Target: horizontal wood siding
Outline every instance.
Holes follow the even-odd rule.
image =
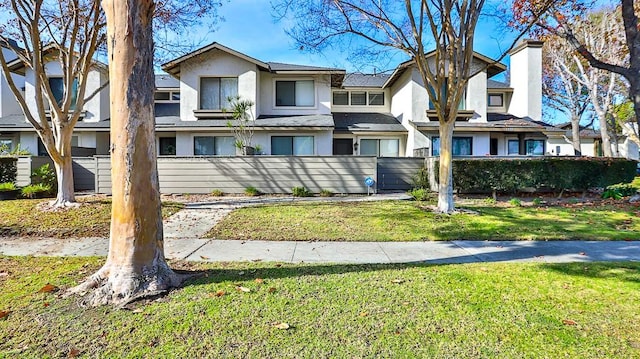
[[[31,182],[30,173],[31,175],[31,157],[18,157],[16,166],[17,170],[16,179],[16,185],[21,187],[29,185]]]
[[[424,165],[424,158],[407,157],[403,158],[398,158],[380,157],[377,161],[378,182],[377,185],[378,190],[391,190],[395,191],[402,190],[408,190],[412,188],[414,178],[418,172]]]
[[[293,187],[303,186],[316,194],[325,189],[337,193],[366,193],[367,188],[364,184],[364,178],[376,175],[376,157],[341,157],[337,156],[325,157],[318,156],[300,157],[256,156],[254,157],[194,157],[158,158],[158,168],[161,193],[209,193],[215,189],[228,193],[242,193],[247,187],[252,186],[265,193],[290,193]],[[108,157],[97,157],[97,180],[99,193],[111,193],[110,164]]]
[[[82,158],[78,157],[73,159],[73,168],[74,186],[76,191],[94,191],[96,187],[96,181],[95,177],[96,167],[96,161],[93,157],[88,157]]]

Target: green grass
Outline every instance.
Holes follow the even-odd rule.
[[[640,206],[618,202],[614,204],[553,206],[545,207],[519,207],[497,206],[478,201],[464,207],[478,214],[464,213],[449,215],[436,214],[418,202],[396,201],[377,202],[307,203],[262,206],[242,208],[233,212],[209,232],[208,236],[221,239],[265,240],[392,241],[452,240],[461,239],[488,240],[619,240],[640,239]]]
[[[37,205],[52,199],[28,199],[5,201],[0,201],[0,235],[7,236],[11,235],[18,236],[38,236],[59,238],[93,236],[108,236],[109,234],[111,204],[110,199],[100,198],[87,198],[77,200],[81,205],[75,208],[53,211],[41,211]],[[164,202],[162,211],[165,218],[183,208],[182,204],[171,202]]]
[[[98,268],[104,258],[0,258],[0,311],[12,311],[0,323],[0,357],[70,357],[72,353],[84,357],[139,358],[143,357],[282,358],[419,358],[436,357],[459,358],[631,358],[640,356],[640,324],[637,305],[640,301],[640,263],[409,265],[304,265],[255,263],[247,264],[172,264],[178,267],[204,271],[206,276],[165,297],[139,304],[132,311],[101,308],[78,308],[75,298],[62,299],[59,293],[37,293],[47,282],[65,289]],[[274,325],[283,322],[290,324],[289,330],[278,329]],[[249,288],[250,292],[236,291],[237,286]]]

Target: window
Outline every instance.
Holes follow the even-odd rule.
[[[518,155],[520,151],[519,150],[519,141],[517,140],[508,140],[508,152],[507,150],[508,155]]]
[[[72,136],[71,141],[71,146],[74,147],[79,147],[79,136]]]
[[[370,106],[383,106],[384,104],[384,93],[382,92],[370,92],[368,97]]]
[[[233,136],[222,136],[218,137],[210,136],[194,136],[194,155],[235,155],[235,140]]]
[[[503,107],[504,105],[504,99],[503,94],[489,94],[488,97],[488,106],[491,107]]]
[[[273,136],[271,139],[271,155],[292,155],[296,156],[307,155],[314,155],[314,136]]]
[[[360,155],[366,155],[384,157],[399,157],[399,139],[360,139]]]
[[[453,137],[452,148],[452,156],[472,156],[472,137]],[[432,138],[432,156],[440,156],[440,138],[437,136]]]
[[[162,155],[176,155],[176,138],[174,137],[162,137],[160,138],[159,139],[159,154]]]
[[[200,80],[200,110],[221,110],[227,108],[229,105],[229,98],[238,96],[238,78],[201,77]]]
[[[349,92],[345,91],[336,91],[334,92],[333,93],[333,104],[336,105],[345,105],[345,106],[349,105]]]
[[[296,81],[276,81],[276,106],[283,107],[311,107],[315,105],[315,99],[314,80],[298,80]]]
[[[177,90],[173,91],[165,90],[158,91],[158,90],[154,92],[154,98],[155,102],[164,103],[166,103],[179,102],[180,98],[180,92]]]
[[[49,80],[49,84],[55,100],[60,107],[64,98],[64,94],[65,90],[64,86],[64,82],[62,77],[50,77]],[[71,104],[71,110],[74,110],[77,98],[77,92],[78,82],[75,78],[72,85]]]
[[[462,97],[459,104],[458,105],[458,110],[464,110],[466,109],[465,100],[466,94],[463,93]],[[446,92],[447,90],[447,86],[446,82],[444,83],[442,87],[439,96],[442,98],[446,99],[448,95]],[[434,104],[431,99],[431,97],[429,97],[429,110],[434,110],[435,108]],[[428,87],[428,91],[433,92],[435,96],[434,88],[430,85]]]
[[[366,106],[367,94],[366,92],[351,92],[351,105],[354,106]]]
[[[545,140],[525,140],[525,144],[526,154],[529,155],[544,155]]]

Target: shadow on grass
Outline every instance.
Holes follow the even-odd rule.
[[[576,263],[554,264],[544,264],[542,268],[566,275],[584,277],[594,279],[617,279],[621,281],[631,282],[640,284],[640,263],[636,262],[632,263],[628,262],[623,263],[607,262],[599,262],[595,263]]]

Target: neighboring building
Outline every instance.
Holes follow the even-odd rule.
[[[392,74],[348,74],[341,69],[260,61],[215,42],[162,65],[165,74],[156,76],[155,103],[158,154],[165,156],[221,155],[225,156],[238,154],[233,133],[229,126],[228,98],[236,96],[254,102],[251,115],[256,119],[252,144],[264,155],[367,155],[395,157],[439,155],[438,121],[427,96],[427,91],[413,62],[409,61],[400,64]],[[482,55],[474,54],[474,71],[470,79],[454,133],[453,152],[458,156],[572,154],[563,129],[542,122],[541,61],[542,42],[525,40],[511,52],[511,68],[510,84],[490,79],[505,71],[506,66]],[[82,120],[77,125],[73,141],[74,153],[81,155],[108,154],[109,142],[109,114],[108,87],[84,106]],[[19,142],[34,153],[43,154],[35,132],[20,113],[12,93],[5,91],[4,81],[0,91],[0,141],[6,138],[14,145]],[[28,106],[33,106],[33,74],[17,61],[13,61],[12,72],[23,79]],[[107,66],[97,65],[87,84],[87,93],[94,92],[107,77]],[[59,70],[55,61],[48,65],[53,82]]]

